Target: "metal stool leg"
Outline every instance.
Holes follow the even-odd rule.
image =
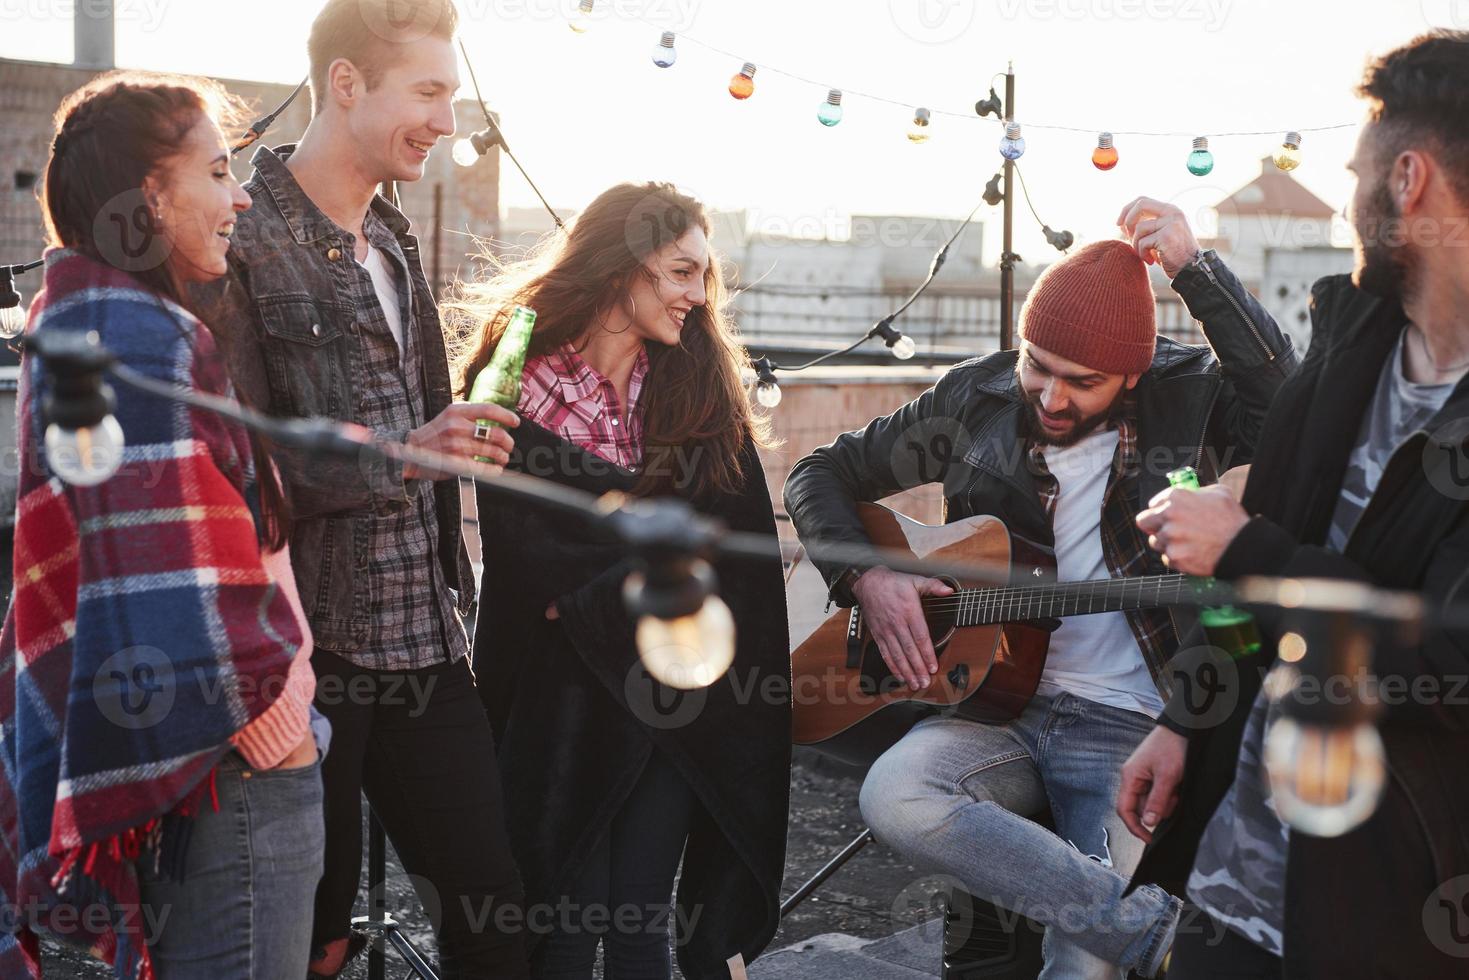
[[[369,940],[368,953],[368,980],[386,980],[385,942],[389,943],[410,968],[404,980],[415,975],[423,980],[440,980],[438,975],[406,936],[402,933],[400,924],[387,912],[384,883],[386,878],[386,848],[385,833],[374,813],[369,815],[369,915],[352,918],[352,928],[366,934]]]

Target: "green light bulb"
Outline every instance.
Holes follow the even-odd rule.
[[[1198,137],[1193,140],[1193,149],[1188,158],[1187,167],[1190,172],[1196,176],[1204,176],[1209,174],[1214,166],[1214,159],[1212,154],[1208,149],[1208,137]]]
[[[825,127],[833,127],[840,123],[843,117],[843,110],[841,106],[842,92],[836,88],[829,91],[827,100],[818,111],[818,119]]]

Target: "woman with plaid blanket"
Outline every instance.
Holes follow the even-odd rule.
[[[14,553],[15,591],[0,637],[0,948],[0,976],[41,976],[39,932],[79,945],[110,964],[117,978],[300,977],[307,966],[311,899],[320,874],[323,839],[318,751],[310,730],[310,643],[283,544],[287,517],[272,467],[242,428],[219,417],[129,389],[119,389],[114,414],[126,441],[117,473],[90,486],[66,483],[82,461],[44,418],[51,384],[38,357],[25,358],[17,419],[21,467]],[[110,73],[63,100],[43,191],[49,238],[44,287],[31,309],[26,332],[91,331],[124,365],[157,379],[224,396],[232,391],[213,336],[182,304],[185,285],[221,276],[236,214],[251,202],[230,174],[219,122],[229,100],[215,82],[139,73]]]

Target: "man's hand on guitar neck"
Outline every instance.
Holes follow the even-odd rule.
[[[953,588],[940,580],[895,572],[883,566],[876,566],[863,573],[851,588],[861,608],[863,618],[888,668],[916,691],[927,687],[937,669],[937,660],[921,603],[923,597],[953,595]]]

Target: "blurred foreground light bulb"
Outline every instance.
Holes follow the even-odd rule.
[[[26,309],[20,305],[0,309],[0,339],[12,339],[19,336],[24,331],[26,320]]]
[[[740,71],[732,77],[728,90],[731,96],[737,100],[746,100],[754,93],[755,87],[753,79],[756,72],[756,64],[746,62],[742,67]]]
[[[1103,171],[1109,171],[1117,165],[1119,157],[1118,153],[1114,146],[1113,134],[1109,132],[1101,132],[1098,137],[1098,144],[1092,155],[1092,162],[1097,169]]]
[[[123,455],[124,439],[122,427],[110,413],[94,426],[71,430],[54,423],[47,426],[44,439],[47,462],[52,471],[64,481],[74,486],[87,487],[98,485],[113,476],[120,467]]]
[[[890,345],[891,350],[894,357],[900,360],[907,360],[912,358],[916,353],[916,345],[914,341],[906,335],[902,335],[895,342]]]
[[[677,53],[674,46],[676,38],[675,32],[665,31],[661,36],[659,44],[654,50],[652,57],[654,64],[661,68],[671,67],[676,63]]]
[[[1208,137],[1197,137],[1193,139],[1192,150],[1187,159],[1186,163],[1188,171],[1196,176],[1206,176],[1211,172],[1214,166],[1214,158],[1208,147]]]
[[[667,556],[650,564],[647,572],[630,572],[623,584],[624,605],[638,618],[635,635],[639,656],[647,672],[662,684],[684,691],[710,686],[727,672],[735,656],[735,625],[727,605],[713,593],[717,583],[712,568],[703,559]]]
[[[1375,812],[1385,784],[1385,751],[1376,727],[1370,721],[1340,728],[1309,725],[1287,716],[1278,718],[1265,735],[1264,756],[1274,804],[1279,817],[1294,829],[1318,837],[1337,837],[1359,826]]]
[[[1300,146],[1301,142],[1301,136],[1298,132],[1290,131],[1285,134],[1282,144],[1275,152],[1273,156],[1273,163],[1282,171],[1288,172],[1297,168],[1301,162]]]
[[[666,686],[681,690],[693,690],[710,686],[727,672],[735,656],[735,633],[733,617],[727,605],[717,596],[709,596],[697,613],[667,621],[651,615],[642,616],[637,625],[636,641],[640,657],[650,676]]]
[[[843,111],[841,104],[842,98],[842,92],[838,89],[830,89],[826,100],[818,111],[818,119],[824,127],[834,127],[842,121]]]
[[[576,11],[569,22],[569,26],[573,32],[580,34],[586,32],[590,25],[590,18],[594,5],[594,0],[580,0]]]
[[[1009,160],[1017,160],[1023,155],[1026,149],[1026,143],[1023,137],[1020,124],[1010,120],[1006,125],[1005,135],[1000,142],[999,148],[1002,155]]]
[[[930,130],[931,114],[929,109],[920,107],[915,110],[914,118],[907,135],[910,142],[917,144],[926,143],[930,137]]]

